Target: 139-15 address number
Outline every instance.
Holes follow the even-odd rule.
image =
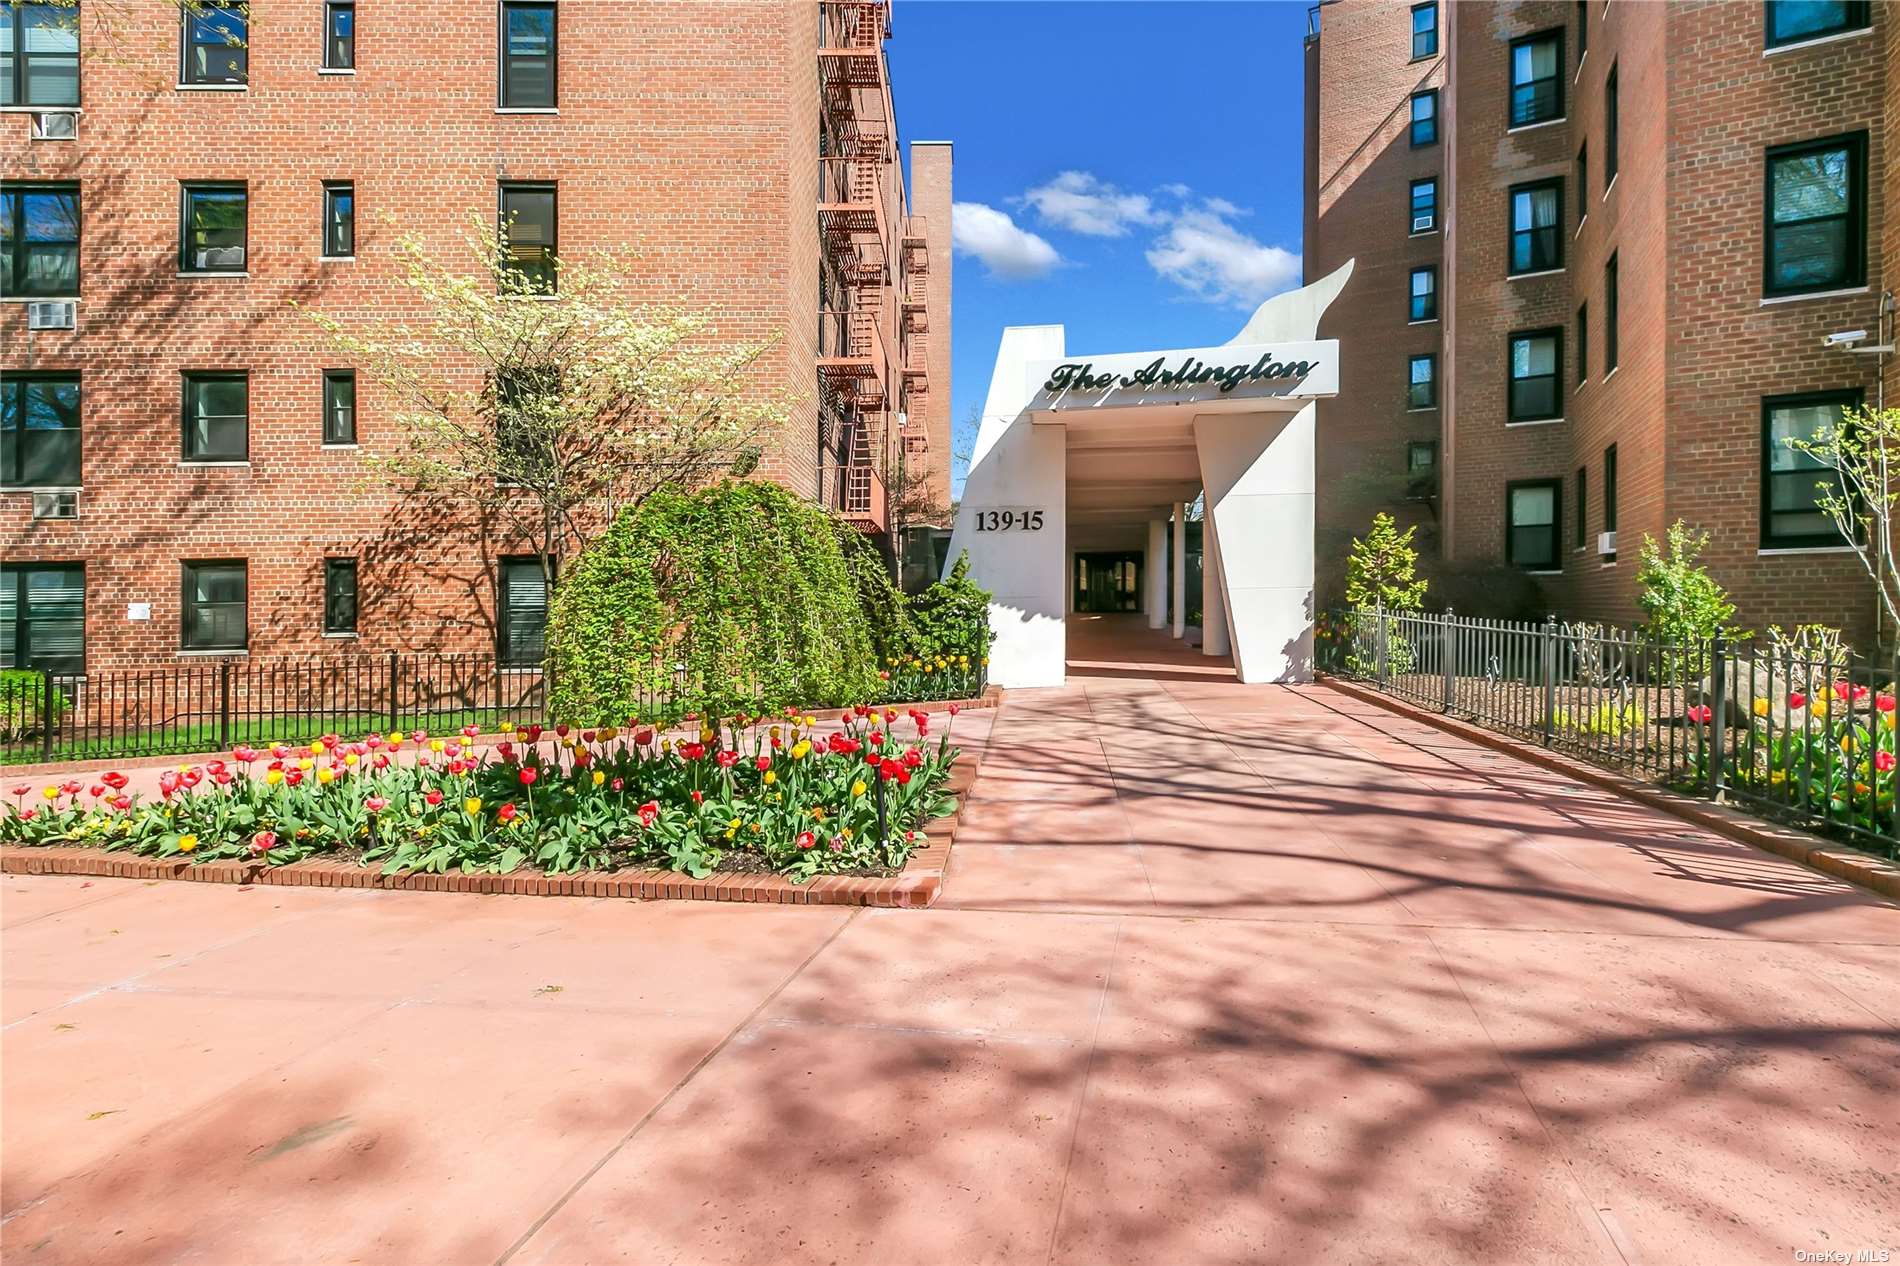
[[[1020,530],[1031,531],[1041,530],[1044,522],[1044,509],[990,509],[975,511],[975,530],[981,532]]]

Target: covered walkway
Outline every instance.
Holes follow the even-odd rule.
[[[1231,655],[1209,656],[1202,653],[1198,630],[1190,627],[1186,638],[1174,639],[1167,629],[1149,629],[1145,614],[1089,614],[1070,614],[1066,621],[1066,668],[1069,678],[1122,677],[1161,680],[1237,681]]]
[[[994,723],[942,902],[928,912],[674,904],[8,877],[4,882],[4,1255],[33,1263],[586,1262],[1246,1265],[1324,1261],[1593,1263],[1794,1261],[1794,1252],[1900,1246],[1900,910],[1828,878],[1318,688],[1245,687],[1173,664],[1149,677],[1105,673],[1011,696]]]

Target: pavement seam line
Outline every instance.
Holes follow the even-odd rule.
[[[1103,771],[1107,775],[1115,800],[1116,807],[1123,821],[1128,844],[1133,848],[1151,904],[1158,905],[1142,845],[1134,833],[1132,820],[1129,813],[1106,746],[1097,738],[1096,744],[1101,757]],[[1082,693],[1089,710],[1091,724],[1099,727],[1102,723],[1097,720],[1093,698],[1085,686]]]
[[[495,1266],[505,1266],[609,1163],[716,1058],[721,1054],[824,952],[862,915],[866,907],[852,907],[849,914],[778,985],[738,1022],[680,1078],[591,1166],[564,1192],[496,1259]]]
[[[1052,1264],[1059,1244],[1059,1236],[1074,1162],[1079,1143],[1080,1130],[1099,1045],[1099,1033],[1108,1006],[1123,928],[1118,920],[1088,1040],[1088,1053],[1075,1099],[1074,1114],[1062,1178],[1058,1190],[1045,1266]]]

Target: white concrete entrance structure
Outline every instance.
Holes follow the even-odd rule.
[[[1338,393],[1338,343],[1314,340],[1320,315],[1344,287],[1351,263],[1313,285],[1265,301],[1234,339],[1221,347],[1078,356],[1067,353],[1062,326],[1010,327],[1004,331],[949,549],[950,561],[968,553],[972,577],[993,593],[990,679],[1008,687],[1059,685],[1065,678],[1065,630],[1079,549],[1145,551],[1150,626],[1163,624],[1153,605],[1165,591],[1157,540],[1170,531],[1175,546],[1168,620],[1176,637],[1183,633],[1185,528],[1181,508],[1203,494],[1203,648],[1210,654],[1231,654],[1241,682],[1306,681],[1312,667],[1315,401]]]

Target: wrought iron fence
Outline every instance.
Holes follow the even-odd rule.
[[[1825,831],[1887,857],[1900,856],[1900,819],[1896,818],[1895,664],[1877,665],[1828,645],[1717,638],[1674,641],[1596,624],[1486,620],[1431,613],[1364,610],[1335,613],[1322,620],[1319,639],[1321,667],[1365,681],[1396,697],[1657,782]]]
[[[504,723],[546,720],[546,681],[541,667],[513,665],[491,654],[391,654],[339,659],[219,659],[147,669],[91,671],[83,675],[36,671],[0,673],[0,765],[186,754],[314,739],[328,733],[358,735],[373,731],[450,730],[473,724],[490,733]],[[898,703],[980,696],[986,684],[986,667],[952,661],[942,666],[902,668],[888,674],[879,702]],[[700,696],[681,678],[670,689],[664,681],[637,701],[639,720],[668,720]],[[743,698],[755,690],[747,687],[729,692]],[[813,705],[846,701],[808,700]]]

